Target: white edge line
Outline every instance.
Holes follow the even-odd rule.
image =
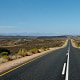
[[[68,56],[68,53],[66,53],[66,56]]]

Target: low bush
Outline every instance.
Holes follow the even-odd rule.
[[[18,55],[25,56],[26,56],[26,50],[24,49],[19,49],[18,54]]]
[[[5,48],[0,48],[0,54],[3,53],[5,54],[4,52],[8,53],[7,54],[8,56],[10,54],[10,50],[9,50]]]
[[[9,56],[5,55],[1,57],[8,60],[10,59]]]
[[[1,52],[0,54],[1,56],[8,55],[8,52]]]
[[[45,51],[50,49],[47,47],[42,47],[42,49]]]
[[[10,60],[9,56],[5,55],[0,58],[0,63],[4,63],[10,61]]]
[[[32,49],[28,51],[32,53],[34,54],[39,53],[40,53],[39,49],[35,48]]]

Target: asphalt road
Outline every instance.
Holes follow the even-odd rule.
[[[69,66],[69,80],[80,80],[80,49],[74,48],[73,49],[72,44],[70,48],[70,53]]]
[[[46,55],[27,64],[13,71],[2,76],[0,76],[0,80],[80,80],[80,49],[73,48],[70,41],[69,41],[67,46],[64,48],[54,51],[53,51]],[[63,68],[66,70],[64,70],[64,74],[62,74]],[[64,68],[64,63],[66,63],[66,67]],[[70,66],[67,66],[68,65]]]

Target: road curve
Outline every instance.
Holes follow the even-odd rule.
[[[67,46],[64,48],[54,51],[53,51],[48,54],[33,61],[17,69],[2,76],[0,76],[0,80],[80,80],[80,74],[79,76],[80,72],[80,49],[73,48],[70,41],[69,41]],[[65,73],[63,76],[62,74],[64,63],[66,63],[66,65],[67,65],[67,52],[68,54],[69,52],[68,56],[69,54],[69,61],[68,65],[70,66],[68,66],[69,68],[68,73],[66,73],[67,66],[65,69]],[[68,78],[65,79],[66,74],[68,74]],[[68,52],[68,51],[69,45],[70,47],[70,51]]]

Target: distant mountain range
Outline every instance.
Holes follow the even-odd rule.
[[[26,32],[22,33],[1,33],[0,35],[3,36],[60,36],[60,34],[50,33],[29,33]]]

